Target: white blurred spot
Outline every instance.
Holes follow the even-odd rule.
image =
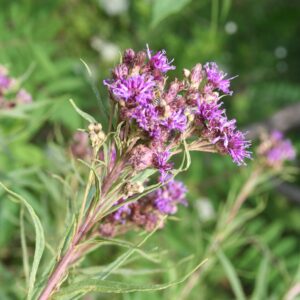
[[[119,15],[127,11],[129,4],[128,0],[99,0],[99,3],[100,5],[104,10],[107,14],[112,16],[115,15]]]
[[[235,23],[236,22],[230,21],[226,23],[225,26],[225,31],[226,33],[231,35],[236,33],[238,28],[237,24]]]
[[[282,46],[278,46],[274,51],[274,53],[276,57],[276,58],[281,59],[286,58],[287,54],[287,50],[286,48]]]
[[[288,65],[285,61],[281,61],[277,63],[276,67],[278,72],[283,73],[285,73],[288,69]]]
[[[205,222],[206,221],[212,220],[215,216],[215,211],[212,205],[210,200],[206,198],[200,198],[202,199],[198,199],[195,204],[200,219]]]
[[[93,37],[91,40],[91,47],[97,51],[102,56],[103,60],[110,62],[111,61],[115,61],[119,56],[120,50],[118,46],[110,42],[104,40],[99,37]]]

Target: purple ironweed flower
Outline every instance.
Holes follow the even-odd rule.
[[[185,197],[187,190],[183,183],[181,182],[172,180],[164,186],[156,191],[155,194],[155,202],[154,200],[155,205],[160,212],[164,214],[173,214],[177,212],[177,204],[182,204],[187,205],[187,203]]]
[[[198,103],[198,109],[196,123],[202,127],[202,133],[211,143],[216,145],[217,149],[222,153],[227,153],[231,156],[233,161],[238,165],[243,165],[245,159],[251,157],[251,153],[247,150],[250,146],[250,142],[246,140],[244,134],[236,129],[236,120],[228,120],[224,110],[221,109],[222,104],[215,101],[208,102],[204,101]]]
[[[224,78],[228,75],[219,69],[216,63],[212,62],[209,63],[205,64],[204,68],[206,72],[208,82],[212,87],[214,89],[218,89],[227,94],[231,95],[232,93],[229,88],[230,88],[230,79],[226,79]]]
[[[119,208],[114,214],[113,217],[115,221],[119,221],[121,224],[125,224],[127,216],[131,213],[131,211],[130,204],[125,204]],[[122,202],[121,200],[120,202]]]
[[[248,149],[250,145],[243,134],[236,129],[236,120],[228,120],[220,100],[218,90],[230,95],[230,79],[226,79],[226,74],[218,68],[217,64],[212,62],[205,64],[203,69],[201,64],[197,64],[191,71],[185,69],[185,78],[182,82],[176,79],[168,85],[166,79],[165,73],[175,67],[171,65],[172,61],[168,61],[165,51],[159,51],[153,55],[147,45],[147,51],[141,51],[137,53],[130,49],[124,52],[122,64],[118,65],[113,72],[113,79],[103,81],[109,90],[111,98],[119,103],[120,115],[122,119],[133,126],[129,128],[138,127],[137,133],[141,135],[142,139],[148,141],[147,145],[152,149],[152,144],[157,142],[160,146],[154,150],[152,165],[161,172],[161,180],[165,181],[172,168],[171,164],[167,162],[169,155],[167,150],[168,144],[177,146],[183,138],[185,140],[197,138],[205,143],[201,146],[192,146],[195,150],[217,152],[230,155],[233,161],[239,165],[244,164],[244,160],[251,157]],[[138,165],[135,160],[132,164],[134,169],[141,171],[144,165]]]
[[[165,182],[168,178],[169,172],[172,168],[173,164],[168,162],[169,159],[171,154],[169,154],[171,153],[167,150],[163,151],[158,151],[154,153],[153,158],[153,165],[159,170],[160,174],[161,174],[160,179],[161,182]]]
[[[158,51],[155,55],[151,56],[151,52],[147,46],[147,53],[149,60],[150,66],[154,69],[158,70],[163,73],[165,73],[169,71],[169,70],[173,70],[177,68],[176,67],[170,64],[174,61],[173,60],[169,61],[166,55],[166,51],[164,50]]]
[[[183,132],[186,130],[187,122],[187,118],[182,110],[178,110],[171,113],[171,116],[164,120],[162,120],[161,124],[166,127],[167,127],[169,131],[172,130],[177,130],[181,132]]]
[[[117,100],[122,100],[129,103],[134,105],[145,104],[149,103],[153,98],[153,87],[156,85],[151,76],[147,76],[147,78],[145,74],[141,75],[136,75],[109,83],[106,79],[103,83],[108,86],[110,90]]]
[[[101,236],[113,236],[117,234],[123,233],[133,226],[149,231],[153,230],[159,223],[164,215],[170,215],[177,212],[177,206],[181,204],[186,206],[187,204],[185,197],[187,190],[183,183],[173,180],[164,186],[155,191],[152,192],[135,202],[126,204],[104,219],[99,229]],[[122,199],[116,203],[120,204],[125,201]],[[159,226],[162,227],[163,223]]]
[[[245,165],[245,161],[244,163],[245,158],[251,159],[251,152],[247,150],[250,146],[251,145],[250,141],[246,140],[245,136],[244,135],[241,131],[233,131],[229,136],[227,149],[234,162],[238,165]]]
[[[137,106],[130,114],[131,117],[135,119],[140,128],[141,128],[147,132],[148,132],[151,137],[159,137],[160,130],[159,127],[159,113],[155,106],[152,104],[149,104],[145,105]]]
[[[122,79],[126,77],[127,77],[128,73],[128,68],[126,64],[121,64],[117,65],[113,70],[112,73],[114,78],[117,79]]]
[[[279,131],[276,130],[271,133],[259,147],[258,152],[264,156],[266,160],[268,165],[272,167],[277,167],[282,165],[285,160],[292,160],[296,158],[296,153],[294,148],[290,140],[284,138],[283,134]]]

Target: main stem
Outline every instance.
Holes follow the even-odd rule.
[[[69,265],[72,261],[73,257],[76,253],[76,247],[81,240],[82,239],[89,228],[91,219],[89,218],[88,218],[85,223],[81,226],[75,235],[71,243],[70,247],[64,255],[60,260],[56,267],[54,272],[51,275],[45,288],[39,298],[39,300],[48,300],[51,295],[53,291],[57,286],[61,280],[63,276],[67,270]]]
[[[101,203],[99,203],[94,212],[89,214],[85,220],[82,224],[78,229],[71,242],[70,247],[58,263],[54,271],[51,275],[46,286],[40,296],[38,300],[46,300],[50,297],[54,290],[60,282],[62,278],[67,271],[70,264],[74,261],[73,258],[76,257],[76,247],[81,241],[93,226],[101,209]],[[122,168],[124,165],[124,161],[121,160],[120,162],[116,164],[112,171],[109,173],[107,177],[104,181],[102,188],[102,199],[104,199],[111,185],[121,172]]]

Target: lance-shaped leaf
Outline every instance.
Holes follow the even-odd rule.
[[[173,286],[177,285],[183,282],[202,266],[207,260],[204,260],[199,264],[191,271],[180,279],[176,281],[169,282],[164,284],[136,284],[119,282],[111,281],[105,281],[97,279],[92,279],[80,282],[61,289],[58,293],[54,295],[54,299],[59,300],[63,300],[72,299],[79,295],[84,295],[90,292],[111,293],[127,293],[141,291],[145,292],[148,291],[154,291],[166,289]]]
[[[45,245],[45,240],[43,228],[41,223],[38,217],[30,204],[21,196],[7,188],[4,184],[0,182],[0,186],[11,196],[23,205],[25,206],[31,217],[34,226],[36,238],[35,241],[35,249],[34,256],[31,269],[29,276],[29,282],[27,300],[32,299],[36,277],[37,272],[39,264],[41,260]]]

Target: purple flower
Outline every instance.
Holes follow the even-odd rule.
[[[267,150],[265,155],[267,160],[269,164],[273,166],[281,163],[286,160],[291,160],[295,159],[296,155],[295,149],[294,149],[290,140],[284,138],[282,133],[278,131],[273,131],[270,136],[270,148]]]
[[[235,163],[240,166],[241,165],[245,165],[244,161],[246,158],[250,159],[251,157],[251,152],[247,150],[250,146],[251,145],[250,141],[246,140],[244,135],[242,132],[238,131],[234,131],[229,135],[228,142],[227,150],[230,155]]]
[[[166,181],[168,177],[169,173],[169,172],[172,168],[172,164],[170,163],[168,163],[168,161],[170,157],[170,152],[167,150],[163,151],[159,151],[153,154],[153,164],[159,171],[161,175],[160,180],[162,182]]]
[[[135,104],[137,105],[150,103],[154,96],[154,90],[155,82],[151,76],[147,76],[147,78],[145,74],[141,75],[136,75],[118,80],[114,81],[111,83],[105,79],[104,84],[109,87],[110,90],[117,100],[123,100],[131,104]]]
[[[119,221],[121,224],[125,224],[126,222],[126,218],[131,212],[130,204],[125,204],[119,208],[114,214],[113,217],[115,221]]]
[[[166,214],[173,214],[177,212],[177,204],[182,204],[187,205],[187,203],[185,197],[187,190],[183,183],[181,182],[172,180],[163,187],[159,189],[155,192],[155,198],[154,202],[156,207],[161,213]]]
[[[123,78],[127,77],[128,73],[128,68],[126,64],[121,64],[117,65],[113,70],[112,73],[114,78],[117,79],[125,79]]]
[[[230,79],[226,79],[224,78],[228,75],[219,69],[216,63],[212,62],[205,64],[204,69],[205,69],[208,81],[208,85],[211,85],[213,89],[218,89],[225,93],[226,94],[232,95],[232,91],[230,91]]]
[[[169,71],[169,70],[173,70],[177,68],[171,64],[173,61],[174,60],[168,61],[165,50],[158,51],[155,55],[151,56],[151,52],[148,47],[147,50],[147,52],[150,64],[152,68],[158,70],[163,73],[165,73]]]
[[[162,125],[166,127],[167,127],[168,130],[177,130],[181,132],[184,132],[186,129],[187,123],[187,119],[182,109],[177,111],[174,111],[171,115],[171,116],[161,122]]]
[[[202,126],[202,135],[206,138],[222,153],[226,153],[230,155],[234,163],[238,165],[243,165],[246,158],[251,158],[251,153],[247,150],[250,146],[250,142],[246,140],[244,134],[241,132],[236,130],[236,120],[228,120],[224,110],[220,109],[222,104],[215,101],[208,102],[204,100],[198,104],[198,111],[196,117],[196,124]]]

